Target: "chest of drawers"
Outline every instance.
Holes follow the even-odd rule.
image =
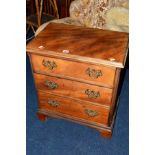
[[[31,64],[38,97],[38,118],[43,121],[48,117],[54,117],[68,120],[92,127],[98,130],[103,137],[111,137],[117,109],[117,101],[118,97],[117,93],[119,82],[121,69],[124,68],[128,49],[128,33],[107,31],[96,29],[79,27],[62,24],[51,23],[35,38],[27,45],[27,52],[29,56]]]

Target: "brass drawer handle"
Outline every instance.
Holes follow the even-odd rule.
[[[85,89],[85,94],[88,95],[89,98],[94,98],[97,99],[95,98],[100,97],[100,92],[96,92],[92,90],[87,89],[86,91]]]
[[[56,63],[53,61],[52,62],[48,60],[43,59],[42,63],[43,65],[44,66],[50,69],[51,70],[57,67]]]
[[[54,89],[58,88],[58,84],[54,82],[46,80],[45,83],[45,85],[52,89]]]
[[[87,109],[85,109],[85,112],[88,116],[93,117],[97,116],[98,114],[98,112],[93,110]]]
[[[97,70],[89,68],[86,70],[86,75],[87,73],[90,77],[97,78],[103,75],[101,70]]]
[[[50,100],[49,99],[48,104],[51,105],[53,107],[58,107],[60,104],[58,101]]]

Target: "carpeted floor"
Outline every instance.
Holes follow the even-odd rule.
[[[27,155],[128,155],[129,148],[128,129],[128,122],[129,124],[128,115],[128,111],[129,95],[128,96],[129,85],[128,87],[129,79],[128,77],[129,73],[128,68],[125,73],[125,77],[124,79],[120,97],[120,101],[117,116],[115,125],[112,140],[101,138],[99,133],[94,129],[74,123],[68,121],[57,119],[49,119],[44,123],[39,121],[36,115],[37,105],[37,101],[35,89],[33,80],[29,61],[27,56],[27,69],[26,67],[27,75],[27,108],[26,106],[27,112]]]

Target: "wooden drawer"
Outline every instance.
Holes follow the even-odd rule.
[[[55,113],[59,113],[82,119],[86,120],[90,122],[94,122],[107,125],[108,123],[108,121],[109,109],[104,107],[105,106],[99,106],[92,104],[87,103],[74,100],[66,98],[64,98],[53,95],[39,91],[38,90],[39,104],[39,108],[45,110]]]
[[[34,72],[46,74],[51,75],[57,74],[67,77],[76,79],[82,81],[90,81],[96,83],[94,84],[102,85],[108,87],[113,87],[114,80],[115,74],[115,68],[109,67],[100,66],[89,64],[84,63],[76,62],[65,60],[47,57],[37,55],[33,55],[33,53],[31,56],[32,64]]]
[[[94,102],[106,105],[110,105],[111,104],[112,94],[112,89],[101,87],[84,83],[82,83],[75,81],[68,80],[60,78],[43,75],[34,73],[34,76],[37,89],[45,91],[49,93],[54,93],[56,94],[74,98],[87,101]]]

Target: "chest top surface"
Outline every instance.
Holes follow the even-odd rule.
[[[52,56],[82,61],[100,64],[118,67],[123,68],[125,64],[127,54],[128,50],[128,33],[111,31],[97,29],[81,27],[79,26],[74,26],[62,24],[51,23],[35,38],[27,45],[27,52],[32,53],[34,53],[42,55]]]

